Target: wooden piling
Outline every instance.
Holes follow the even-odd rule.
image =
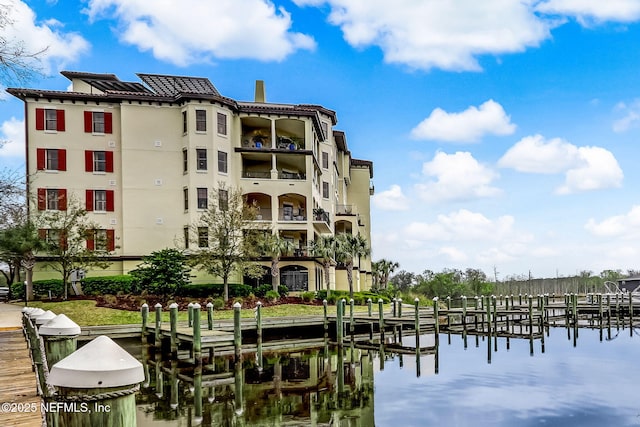
[[[188,305],[188,327],[192,327],[193,323],[193,303],[190,302]]]
[[[419,304],[419,298],[416,297],[414,300],[415,314],[414,312],[415,318],[415,329],[416,349],[416,356],[419,360],[420,354],[420,327]]]
[[[214,307],[212,302],[208,302],[206,306],[207,310],[207,312],[208,330],[213,330],[214,311]]]
[[[142,327],[141,334],[141,338],[144,343],[146,337],[148,333],[147,328],[148,321],[149,307],[147,303],[143,303],[141,307]]]
[[[258,340],[262,341],[262,316],[261,314],[262,304],[259,300],[256,304],[255,312],[256,326],[256,331]]]
[[[397,300],[398,306],[398,317],[402,317],[402,298],[400,298]]]
[[[372,317],[372,299],[370,298],[367,299],[368,315],[370,317]]]
[[[241,349],[242,345],[241,326],[241,305],[238,301],[233,305],[234,313],[234,341],[235,355],[236,359],[240,359],[242,350]]]
[[[155,347],[159,347],[161,343],[161,322],[162,306],[159,302],[154,306],[155,310]]]
[[[392,317],[396,317],[396,305],[397,301],[395,297],[392,300]]]
[[[383,340],[384,336],[384,316],[383,305],[383,301],[380,297],[378,300],[379,320],[379,329],[381,337],[381,341]]]
[[[178,311],[178,304],[174,302],[169,306],[170,310],[170,350],[173,355],[177,354],[178,347],[177,336]]]
[[[326,336],[328,332],[329,321],[328,323],[328,302],[325,298],[323,301],[323,305],[324,325],[324,330]]]
[[[350,318],[350,332],[353,334],[355,330],[354,313],[354,300],[352,297],[349,302]]]
[[[434,297],[433,300],[433,305],[435,324],[435,332],[436,340],[438,340],[439,328],[439,316],[438,311],[439,313],[438,301],[438,297]]]
[[[337,344],[342,347],[343,343],[343,304],[344,298],[343,300],[339,300],[336,306],[336,334]]]

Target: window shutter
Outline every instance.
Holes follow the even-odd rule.
[[[64,149],[59,149],[58,152],[58,170],[62,171],[66,171],[66,150]]]
[[[93,211],[93,203],[94,205],[93,198],[93,190],[86,190],[86,210],[89,211]]]
[[[88,172],[92,172],[93,170],[93,151],[85,150],[85,171]]]
[[[46,241],[47,233],[47,229],[38,229],[38,235],[41,240]]]
[[[58,192],[58,210],[62,211],[67,210],[67,190],[65,189],[59,189]]]
[[[44,130],[45,126],[45,119],[44,121],[45,114],[44,109],[40,108],[36,108],[36,130]]]
[[[93,115],[91,111],[84,111],[84,129],[85,133],[92,133],[93,127]]]
[[[113,155],[114,155],[113,151],[107,151],[105,152],[106,156],[106,172],[113,172],[114,168],[114,163],[113,165],[114,159]]]
[[[95,249],[94,230],[87,230],[86,235],[86,242],[87,250],[92,251]]]
[[[67,238],[67,234],[65,230],[60,230],[60,242],[59,240],[61,250],[67,250],[67,245],[68,243]]]
[[[65,131],[65,111],[63,110],[56,110],[57,127],[57,131]]]
[[[104,112],[104,122],[105,128],[104,132],[107,134],[111,134],[112,132],[112,113],[108,112]]]
[[[107,251],[111,252],[115,250],[115,230],[111,229],[107,229],[106,231],[107,237]]]
[[[114,211],[114,190],[107,190],[106,193],[106,209],[109,213]]]
[[[37,200],[38,210],[46,210],[46,189],[44,188],[38,188],[37,191]]]
[[[46,166],[45,162],[45,158],[46,150],[38,147],[37,152],[37,170],[45,170]]]

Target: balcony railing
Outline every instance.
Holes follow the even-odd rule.
[[[289,212],[285,211],[281,211],[280,213],[279,220],[282,221],[305,221],[307,220],[306,215],[302,214],[296,214]]]
[[[338,204],[340,205],[336,205],[336,214],[339,215],[350,215],[354,214],[353,205],[344,205]]]
[[[272,174],[268,171],[243,171],[242,173],[242,177],[245,178],[270,179]]]
[[[281,179],[302,180],[306,180],[306,173],[286,172],[280,171],[278,174],[278,178]]]
[[[314,215],[314,221],[321,221],[327,223],[329,226],[331,223],[330,218],[328,212],[315,212]]]

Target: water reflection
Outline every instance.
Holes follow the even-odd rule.
[[[138,426],[170,425],[175,426],[342,426],[365,427],[442,425],[447,426],[514,426],[545,425],[568,426],[640,425],[640,407],[635,396],[640,373],[636,366],[638,351],[638,329],[627,327],[581,328],[571,325],[567,328],[545,328],[542,334],[518,337],[495,334],[441,334],[437,340],[434,335],[390,334],[385,341],[334,347],[326,343],[323,347],[283,352],[244,355],[244,359],[236,362],[233,358],[205,358],[202,366],[194,366],[187,360],[172,360],[136,343],[127,348],[143,360],[147,379],[138,398]],[[412,354],[406,350],[417,345],[421,350]]]

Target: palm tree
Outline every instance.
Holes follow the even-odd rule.
[[[271,270],[273,290],[277,292],[280,284],[280,273],[279,262],[282,256],[289,254],[294,250],[294,246],[292,242],[277,235],[272,234],[268,234],[260,241],[259,246],[262,253],[270,257],[271,257]]]
[[[317,239],[311,242],[310,251],[314,257],[321,259],[324,273],[324,280],[326,284],[327,292],[327,299],[330,294],[330,269],[333,263],[335,265],[335,253],[336,239],[331,235],[320,235]]]
[[[376,262],[377,268],[380,275],[379,280],[380,278],[380,283],[381,287],[386,289],[388,282],[390,274],[394,272],[399,266],[400,263],[384,259],[382,259]]]
[[[355,258],[369,255],[370,251],[367,240],[360,234],[356,235],[344,233],[336,236],[336,260],[345,264],[347,272],[347,278],[349,286],[350,298],[353,298],[353,271]]]

